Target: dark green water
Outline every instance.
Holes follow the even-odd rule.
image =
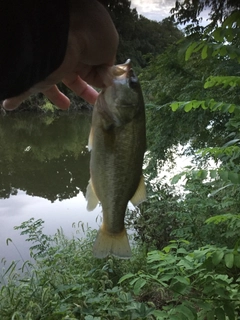
[[[18,254],[13,245],[6,247],[6,239],[11,237],[23,256],[27,255],[27,245],[23,237],[19,235],[19,231],[14,231],[12,227],[18,225],[32,217],[44,219],[45,223],[45,233],[52,234],[61,226],[67,235],[72,235],[72,223],[82,221],[97,229],[96,217],[100,212],[99,208],[95,211],[90,213],[86,211],[86,202],[84,197],[89,179],[89,165],[90,155],[86,147],[90,128],[91,114],[68,114],[67,112],[57,117],[23,113],[19,114],[8,114],[0,118],[0,258],[5,257],[9,259],[19,259]]]

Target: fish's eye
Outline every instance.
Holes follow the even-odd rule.
[[[132,68],[130,69],[129,70],[128,75],[129,73],[129,78],[135,78],[136,76]]]
[[[130,76],[129,81],[130,86],[136,86],[138,83],[138,79],[135,77],[131,77]]]
[[[138,83],[138,79],[135,74],[133,70],[131,68],[129,71],[129,83],[130,87],[136,87]]]

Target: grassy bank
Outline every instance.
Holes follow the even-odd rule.
[[[234,320],[239,319],[240,303],[240,295],[238,271],[240,254],[234,250],[208,245],[195,250],[191,249],[190,243],[184,240],[172,241],[160,251],[156,250],[146,254],[145,248],[135,245],[133,249],[133,256],[131,260],[119,260],[112,257],[101,260],[92,257],[92,247],[96,234],[96,230],[86,229],[83,224],[73,225],[76,234],[72,239],[68,239],[60,228],[54,236],[48,236],[43,233],[43,221],[32,219],[15,228],[23,233],[31,243],[30,252],[33,262],[26,261],[21,264],[13,262],[7,270],[3,270],[0,279],[1,284],[0,297],[0,320],[74,319],[89,320],[114,319],[164,319],[176,320],[213,319],[223,319]]]
[[[92,257],[92,247],[96,234],[95,230],[87,229],[81,224],[74,226],[76,236],[70,240],[64,235],[62,230],[58,230],[54,236],[48,236],[43,233],[43,221],[30,219],[16,228],[26,235],[31,244],[30,250],[34,263],[27,261],[20,263],[13,262],[7,270],[2,271],[1,279],[0,304],[0,316],[1,320],[18,319],[123,319],[145,319],[152,310],[146,303],[138,301],[126,287],[118,284],[119,279],[128,272],[134,273],[146,267],[146,258],[143,252],[139,252],[137,248],[134,249],[134,258],[130,261],[124,261],[112,258],[101,260]]]

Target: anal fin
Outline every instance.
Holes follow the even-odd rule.
[[[88,150],[91,151],[92,150],[93,140],[93,129],[91,126],[91,128],[88,140]]]
[[[140,181],[137,189],[134,195],[131,199],[131,203],[135,206],[139,205],[139,204],[147,199],[146,187],[144,182],[144,178],[142,174],[140,180]]]

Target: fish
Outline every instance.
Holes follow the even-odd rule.
[[[112,66],[113,81],[111,85],[101,91],[93,108],[92,121],[88,144],[88,147],[91,152],[90,161],[90,178],[86,193],[87,207],[88,212],[94,210],[100,201],[102,207],[103,219],[93,247],[93,255],[97,258],[104,258],[111,255],[124,259],[129,259],[132,255],[128,237],[124,223],[125,215],[129,200],[135,206],[146,200],[146,189],[142,171],[144,155],[146,147],[145,107],[141,87],[139,81],[132,68],[130,58],[123,64],[116,65]]]

